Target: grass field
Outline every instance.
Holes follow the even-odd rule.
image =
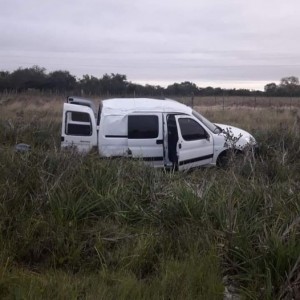
[[[251,132],[257,139],[260,145],[260,154],[255,160],[252,155],[232,164],[228,169],[204,168],[185,173],[156,170],[136,162],[122,160],[100,160],[95,153],[84,157],[69,153],[61,152],[59,148],[63,97],[57,96],[3,95],[0,99],[0,269],[0,299],[231,299],[236,296],[242,299],[298,299],[300,295],[300,114],[298,106],[290,106],[288,100],[281,108],[269,106],[242,107],[215,105],[211,107],[195,101],[195,106],[212,121],[239,126]],[[28,153],[18,153],[14,151],[14,145],[22,142],[30,144],[33,150]]]
[[[205,96],[203,97],[188,97],[178,98],[178,100],[192,106],[192,102],[196,106],[198,105],[203,106],[218,107],[222,107],[222,109],[233,108],[237,109],[246,107],[253,108],[289,108],[291,109],[295,107],[300,108],[300,97],[266,97],[258,96],[260,97],[250,96]]]

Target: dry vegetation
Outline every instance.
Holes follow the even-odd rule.
[[[238,295],[242,298],[257,299],[299,299],[300,269],[300,218],[300,112],[297,106],[276,107],[234,108],[229,105],[210,107],[201,103],[194,103],[202,113],[215,122],[240,126],[254,134],[261,146],[260,155],[255,159],[251,156],[231,165],[228,169],[205,168],[186,173],[173,173],[152,169],[138,163],[124,160],[100,160],[95,153],[84,157],[59,151],[61,113],[63,98],[58,96],[4,95],[0,101],[0,243],[0,298],[15,299],[221,299]],[[14,145],[21,142],[32,144],[31,153],[15,153]]]
[[[253,108],[300,108],[300,97],[278,97],[246,96],[204,96],[202,97],[190,97],[176,98],[177,100],[185,103],[189,105],[193,104],[196,106],[206,106],[220,108],[229,108],[242,109],[246,107]]]

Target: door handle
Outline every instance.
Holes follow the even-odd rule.
[[[130,148],[128,148],[127,153],[128,157],[132,157],[132,152]]]
[[[156,140],[156,144],[163,144],[163,140]]]
[[[182,147],[181,143],[178,144],[179,149],[183,148]]]

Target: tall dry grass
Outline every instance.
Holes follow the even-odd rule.
[[[0,120],[0,291],[0,298],[49,299],[57,298],[80,299],[224,299],[236,296],[252,299],[295,299],[299,297],[300,209],[300,131],[299,111],[287,109],[279,110],[269,109],[218,110],[200,107],[203,114],[216,122],[231,124],[250,130],[258,140],[261,149],[259,157],[248,156],[243,158],[226,169],[204,168],[184,173],[155,170],[140,163],[123,160],[102,160],[94,153],[83,157],[73,153],[61,152],[59,148],[62,99],[48,101],[27,99],[23,104],[13,99],[1,105]],[[14,146],[18,141],[32,144],[32,151],[27,153],[14,152]]]

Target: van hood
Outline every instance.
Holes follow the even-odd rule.
[[[227,147],[231,147],[234,146],[239,148],[242,149],[247,146],[255,146],[257,143],[254,137],[248,132],[239,128],[230,125],[220,124],[214,124],[217,126],[221,128],[223,133],[219,133],[223,135],[225,139],[225,143]]]

